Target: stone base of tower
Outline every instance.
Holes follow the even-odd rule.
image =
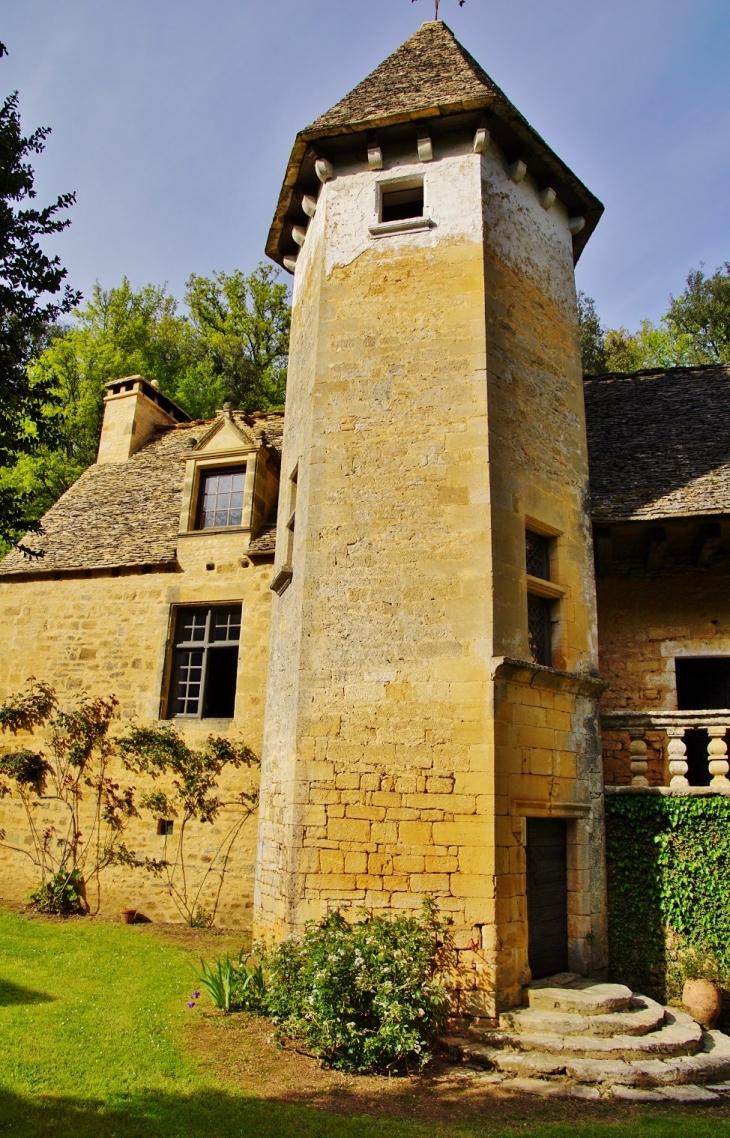
[[[530,959],[530,921],[542,920],[560,958],[560,921],[564,920],[564,966],[574,973],[600,975],[607,962],[600,750],[595,725],[600,682],[505,659],[497,663],[491,682],[479,686],[488,711],[489,738],[475,719],[468,764],[442,765],[433,746],[412,748],[410,769],[399,768],[377,744],[341,750],[333,722],[328,724],[313,755],[301,755],[291,770],[292,778],[264,789],[261,805],[254,932],[258,938],[276,940],[297,933],[307,921],[320,919],[328,909],[338,908],[355,919],[361,912],[416,913],[425,897],[432,897],[451,922],[455,966],[450,978],[455,1016],[490,1020],[520,1001],[545,946],[533,944],[535,962]],[[531,915],[528,876],[531,834],[537,842],[542,832],[564,837],[564,885],[560,883],[561,859],[547,871],[557,877],[554,915],[542,901]],[[480,766],[473,753],[480,733]],[[540,848],[532,856],[541,873]],[[540,826],[540,819],[552,820],[552,828]]]

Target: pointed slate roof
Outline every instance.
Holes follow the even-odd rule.
[[[483,115],[496,142],[511,158],[524,156],[530,170],[543,184],[552,186],[573,215],[585,216],[586,225],[573,241],[576,260],[603,212],[603,206],[542,139],[477,62],[442,21],[427,22],[336,105],[297,134],[266,246],[267,255],[281,264],[286,253],[297,251],[291,239],[291,225],[307,224],[298,202],[302,192],[315,193],[313,156],[315,151],[327,154],[327,141],[360,134],[364,137],[366,132],[413,122],[431,121],[459,114]]]
[[[480,65],[456,39],[452,31],[441,20],[426,23],[335,106],[306,128],[305,134],[340,127],[354,129],[362,125],[372,126],[447,111],[466,110],[482,106],[496,96],[505,97]]]

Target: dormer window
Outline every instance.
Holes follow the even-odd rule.
[[[204,471],[201,476],[199,502],[198,529],[204,529],[233,527],[242,526],[245,476],[245,466]]]

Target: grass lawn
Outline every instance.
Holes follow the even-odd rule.
[[[0,911],[0,1134],[28,1138],[157,1138],[230,1138],[241,1135],[259,1138],[470,1138],[530,1134],[545,1138],[565,1134],[580,1138],[656,1138],[683,1134],[693,1138],[730,1138],[730,1111],[726,1107],[662,1109],[573,1102],[520,1101],[491,1093],[477,1100],[444,1095],[415,1081],[334,1079],[309,1060],[275,1051],[262,1024],[248,1024],[243,1016],[219,1018],[185,1007],[193,982],[192,966],[201,949],[209,956],[233,946],[212,934],[178,935],[153,927],[131,927],[84,920],[57,922]],[[307,1101],[299,1093],[308,1079]]]

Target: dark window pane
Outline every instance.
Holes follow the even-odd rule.
[[[182,651],[176,652],[173,669],[173,682],[172,691],[174,693],[175,715],[197,715],[199,708],[199,702],[203,663],[203,652],[199,650],[191,651]]]
[[[534,663],[550,666],[552,662],[551,631],[551,602],[543,598],[528,593],[528,625],[529,645],[531,657]]]
[[[232,718],[234,713],[238,656],[238,647],[218,648],[209,650],[204,716],[214,718]]]
[[[180,612],[177,626],[176,639],[177,643],[186,643],[203,641],[205,637],[205,632],[207,613],[207,609],[187,609]]]
[[[549,561],[549,539],[537,534],[526,531],[526,570],[528,574],[545,580],[550,580]]]
[[[244,469],[204,473],[201,488],[201,503],[199,524],[201,528],[217,528],[240,525],[242,521],[243,494],[245,481],[245,470]]]
[[[423,216],[423,208],[424,202],[423,185],[409,189],[397,191],[387,191],[382,194],[382,213],[381,218],[383,222],[394,221]]]
[[[214,609],[212,639],[216,641],[237,641],[240,635],[241,615],[241,610],[240,606]]]

